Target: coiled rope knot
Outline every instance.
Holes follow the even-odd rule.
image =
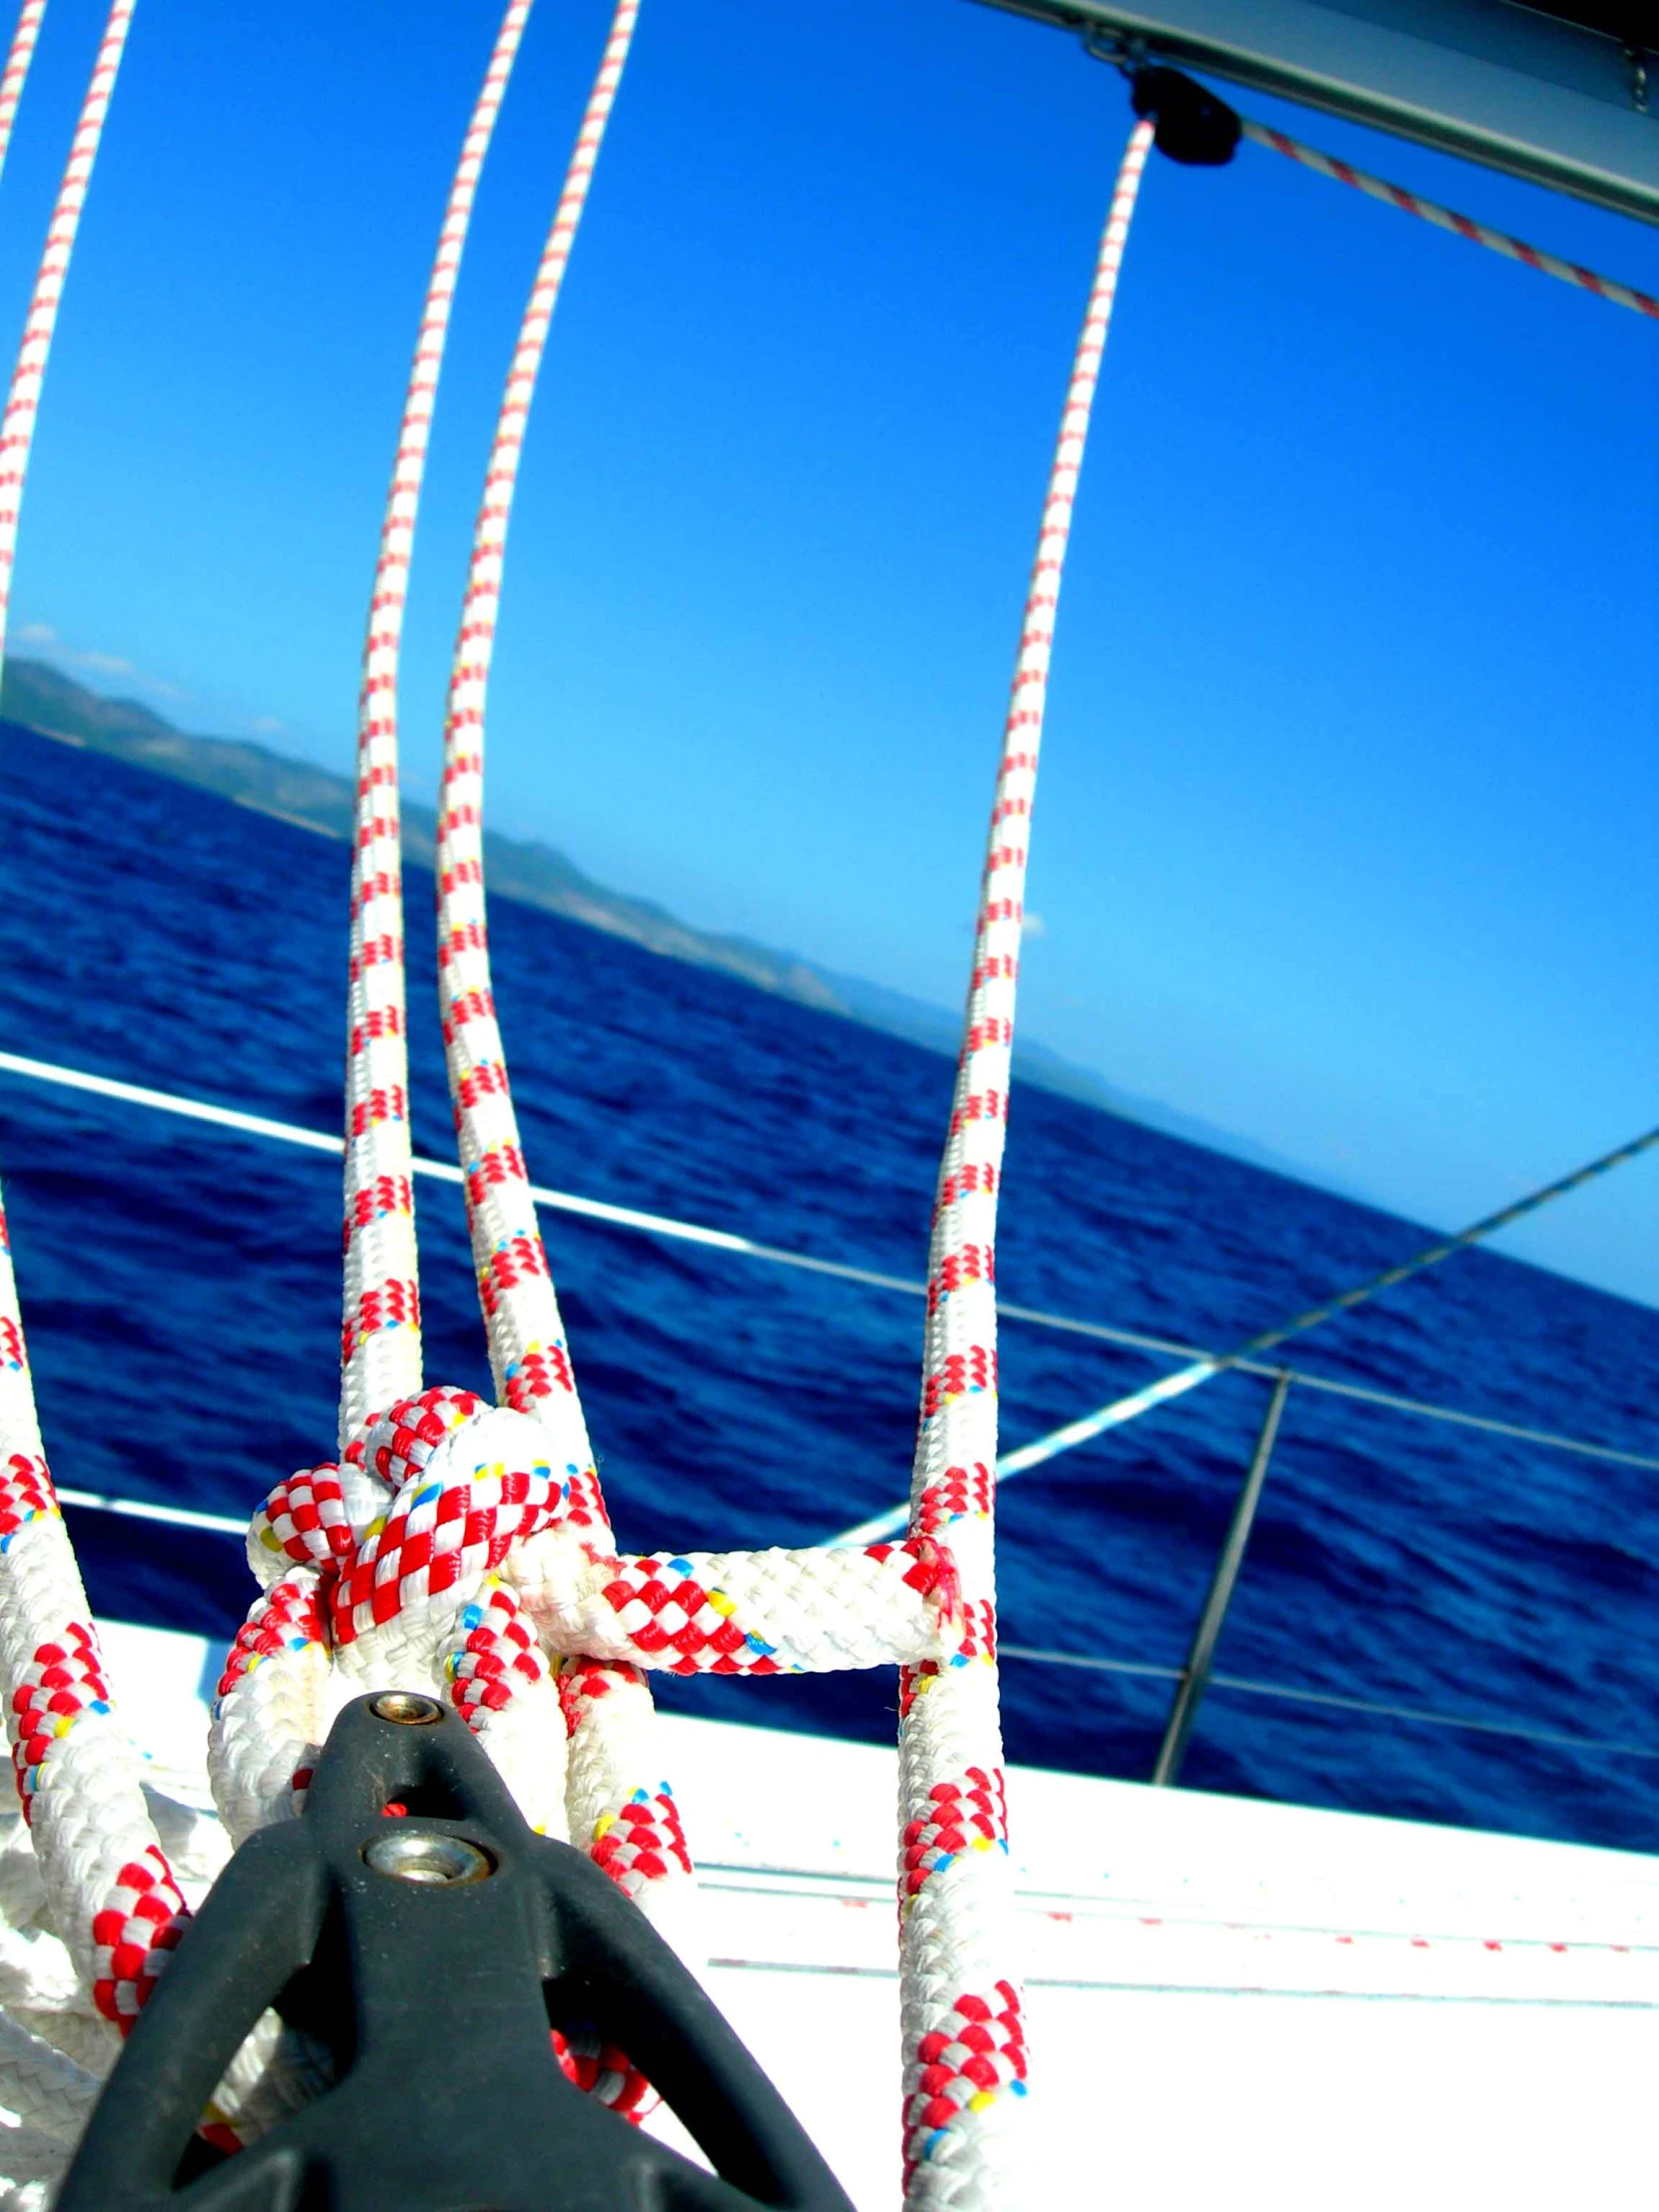
[[[360,1423],[338,1462],[298,1472],[275,1488],[251,1524],[247,1554],[265,1589],[236,1640],[218,1690],[212,1757],[227,1824],[239,1835],[301,1803],[315,1753],[339,1704],[370,1687],[421,1690],[450,1701],[482,1739],[534,1826],[563,1835],[565,1725],[550,1669],[513,1589],[499,1571],[514,1547],[568,1519],[574,1532],[591,1522],[591,1469],[556,1467],[549,1437],[531,1414],[488,1405],[469,1391],[427,1388]]]
[[[846,1549],[617,1556],[590,1466],[559,1464],[546,1427],[532,1413],[488,1405],[468,1391],[433,1387],[359,1423],[338,1463],[303,1471],[276,1485],[250,1526],[249,1558],[265,1589],[238,1636],[219,1687],[210,1760],[222,1816],[235,1839],[300,1805],[316,1750],[340,1704],[367,1689],[419,1689],[452,1703],[480,1737],[534,1826],[566,1835],[566,1738],[581,1739],[584,1714],[640,1682],[638,1670],[770,1674],[888,1663],[947,1667],[980,1653],[979,1608],[964,1606],[953,1553],[933,1535]],[[625,1801],[569,1821],[574,1840],[598,1854],[617,1819],[638,1831],[648,1866],[667,1856],[691,1871],[670,1791],[648,1778]]]
[[[237,1638],[220,1682],[209,1751],[215,1798],[233,1840],[301,1808],[319,1746],[341,1704],[367,1690],[420,1690],[452,1704],[480,1739],[534,1827],[579,1844],[688,1953],[694,1953],[692,1865],[672,1790],[659,1778],[642,1669],[757,1674],[887,1663],[946,1668],[977,1654],[976,1609],[964,1605],[953,1553],[932,1535],[856,1548],[618,1557],[590,1465],[560,1464],[547,1427],[530,1412],[490,1405],[465,1390],[430,1388],[360,1422],[339,1459],[279,1482],[252,1521],[247,1553],[264,1589]],[[593,2037],[573,2036],[558,2054],[572,2078],[635,2119],[648,2107],[648,2088],[625,2058]]]
[[[361,1424],[338,1465],[323,1465],[278,1484],[255,1518],[249,1538],[251,1562],[268,1587],[285,1569],[283,1561],[316,1566],[326,1597],[329,1632],[336,1652],[447,1594],[471,1593],[502,1563],[512,1546],[562,1518],[569,1504],[574,1467],[555,1477],[548,1440],[531,1414],[489,1407],[465,1390],[430,1389]]]

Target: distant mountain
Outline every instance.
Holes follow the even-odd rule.
[[[607,889],[552,846],[485,831],[490,895],[510,897],[626,938],[661,954],[720,970],[769,991],[954,1056],[960,1015],[858,978],[841,975],[744,938],[701,931],[656,904]],[[104,698],[42,661],[14,657],[5,663],[0,716],[72,745],[93,749],[343,841],[351,834],[353,788],[347,779],[245,740],[187,735],[139,702]],[[1021,1043],[1015,1049],[1014,1068],[1022,1080],[1211,1149],[1302,1179],[1295,1167],[1221,1129],[1148,1098],[1123,1091],[1038,1043]],[[430,865],[434,857],[434,810],[410,801],[403,807],[403,844],[410,858]]]
[[[1036,1042],[1020,1042],[1014,1047],[1013,1066],[1017,1078],[1057,1094],[1299,1181],[1308,1181],[1306,1174],[1281,1156],[1193,1115],[1187,1115],[1159,1100],[1118,1088],[1091,1070]],[[865,980],[823,969],[819,972],[840,1001],[840,1009],[858,1021],[953,1056],[959,1043],[960,1015]]]
[[[0,716],[68,742],[92,748],[326,835],[347,841],[352,833],[353,788],[349,780],[250,741],[187,735],[140,703],[98,696],[45,662],[8,658],[0,691]],[[606,890],[555,848],[486,831],[485,846],[491,896],[511,897],[625,937],[660,953],[724,970],[762,988],[829,1010],[846,1010],[808,964],[740,938],[716,935],[687,926],[658,905]],[[431,865],[434,857],[436,819],[432,808],[406,801],[403,808],[403,846],[410,858]]]

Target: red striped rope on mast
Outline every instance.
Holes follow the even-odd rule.
[[[533,0],[509,0],[466,133],[444,213],[411,365],[382,525],[363,655],[359,697],[347,1035],[340,1417],[341,1447],[366,1413],[419,1393],[422,1376],[416,1235],[412,1202],[398,769],[398,678],[410,559],[436,395],[458,276],[479,179]]]
[[[1659,298],[1481,224],[1311,147],[1275,129],[1246,118],[1242,120],[1242,136],[1306,168],[1515,262],[1659,321]]]

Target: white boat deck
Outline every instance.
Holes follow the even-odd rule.
[[[1009,1788],[1033,2054],[1031,2207],[1271,2205],[1285,2212],[1456,2207],[1650,2206],[1656,2195],[1652,2116],[1659,2072],[1659,1859],[1017,1769]],[[668,1762],[704,1887],[710,1987],[841,2176],[861,2212],[897,2203],[892,1754],[771,1730],[667,1718]],[[117,1627],[105,1631],[116,1695],[163,1786],[199,1801],[206,1778],[177,1748],[205,1742],[204,1678],[215,1657],[201,1639]]]

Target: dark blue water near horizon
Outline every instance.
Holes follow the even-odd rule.
[[[329,1158],[0,1075],[0,1161],[51,1459],[62,1484],[243,1515],[280,1474],[332,1455],[338,1315],[339,1171]],[[1241,1677],[1659,1747],[1659,1494],[1655,1474],[1295,1390],[1218,1664]],[[491,911],[497,990],[531,1172],[542,1183],[917,1278],[952,1071],[945,1057],[502,900]],[[10,954],[0,967],[0,1043],[12,1050],[331,1132],[338,1128],[348,853],[342,844],[96,755],[0,724],[0,816]],[[638,1548],[814,1542],[903,1494],[919,1358],[919,1302],[552,1215],[543,1220],[619,1540]],[[1014,1098],[998,1275],[1007,1300],[1196,1343],[1226,1345],[1416,1248],[1422,1232],[1397,1219],[1028,1086]],[[1179,1665],[1264,1404],[1266,1383],[1235,1374],[1004,1488],[999,1515],[1003,1633],[1009,1642]],[[1294,1357],[1312,1372],[1646,1453],[1659,1432],[1659,1313],[1479,1251],[1307,1338]],[[1194,1786],[1651,1850],[1659,1846],[1659,1764],[1213,1691],[1182,1778]],[[95,1612],[229,1637],[253,1591],[235,1540],[71,1511]],[[1169,1684],[1009,1661],[1003,1681],[1011,1759],[1136,1779],[1151,1771]],[[1008,1322],[1002,1338],[1003,1439],[1017,1442],[1158,1373],[1157,1359]],[[428,1379],[488,1387],[458,1191],[418,1185]],[[888,1673],[664,1688],[679,1708],[887,1740],[895,1686]],[[409,869],[411,1047],[416,1149],[443,1158],[452,1144],[434,1010],[428,874]]]

